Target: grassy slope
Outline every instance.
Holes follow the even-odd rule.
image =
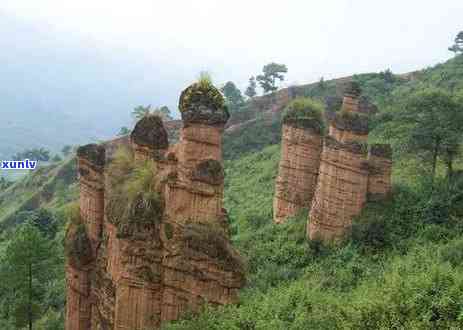
[[[0,192],[0,230],[12,226],[14,223],[16,213],[23,211],[30,211],[42,207],[57,209],[69,202],[77,198],[76,180],[77,176],[75,157],[63,161],[59,163],[40,168],[16,182],[5,190]]]

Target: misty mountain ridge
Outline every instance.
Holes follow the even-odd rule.
[[[72,35],[68,39],[64,40],[50,28],[27,24],[0,13],[0,29],[4,35],[0,40],[0,47],[6,51],[0,52],[0,60],[4,64],[0,78],[0,110],[2,117],[0,128],[2,135],[0,142],[0,158],[7,157],[26,148],[43,147],[56,151],[66,144],[78,144],[114,136],[120,127],[131,124],[130,112],[137,105],[154,103],[165,104],[174,98],[172,79],[163,79],[164,74],[156,67],[161,67],[145,60],[133,61],[134,56],[127,51],[103,50],[98,48],[88,40],[83,41]]]

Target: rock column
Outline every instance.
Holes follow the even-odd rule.
[[[133,205],[127,219],[129,223],[126,231],[112,225],[110,233],[112,262],[114,266],[113,277],[116,289],[115,300],[115,314],[114,329],[118,330],[129,329],[140,330],[160,327],[161,317],[163,285],[163,268],[162,264],[163,252],[163,246],[160,236],[162,214],[157,214],[158,219],[144,225],[137,225],[138,218],[145,217],[144,202],[140,200],[140,205]],[[154,173],[154,184],[162,202],[161,196],[163,192],[160,182],[162,172],[166,166],[165,155],[168,148],[168,137],[160,117],[153,115],[148,115],[139,120],[133,130],[130,137],[135,162],[140,161],[152,161],[143,166],[151,166]]]
[[[368,157],[369,165],[368,192],[368,201],[378,201],[387,199],[391,194],[391,182],[392,160],[392,151],[390,145],[386,144],[375,144],[370,146]]]
[[[70,225],[66,237],[66,245],[67,261],[66,268],[67,290],[66,319],[66,330],[82,330],[91,328],[92,309],[91,302],[91,283],[90,276],[94,268],[94,260],[100,240],[104,214],[104,179],[105,151],[104,147],[92,144],[78,148],[77,156],[80,190],[80,200],[79,219],[75,219]]]
[[[168,148],[167,134],[159,118],[151,116],[144,117],[136,125],[130,137],[130,143],[122,143],[129,153],[112,159],[108,154],[108,170],[104,174],[105,148],[94,145],[82,147],[78,152],[79,171],[81,175],[80,220],[72,222],[67,233],[67,296],[66,329],[88,329],[131,330],[160,329],[162,321],[179,319],[186,312],[199,310],[204,304],[219,305],[237,302],[239,289],[244,285],[244,269],[240,256],[230,243],[226,213],[223,206],[224,172],[222,162],[222,133],[229,116],[221,93],[210,83],[194,83],[183,92],[180,101],[183,123],[180,144]],[[143,186],[137,187],[132,175],[141,166],[152,165],[140,178]],[[152,185],[144,180],[153,180]]]
[[[161,118],[155,115],[147,115],[137,122],[130,136],[131,145],[134,152],[135,160],[147,160],[151,159],[157,160],[162,159],[168,147],[168,137]]]
[[[298,112],[289,105],[283,120],[281,154],[278,175],[275,184],[275,192],[273,204],[274,222],[279,223],[285,222],[288,217],[295,216],[298,212],[304,208],[310,209],[317,182],[319,169],[322,144],[321,128],[321,121],[314,118],[299,118],[291,116],[291,112]]]
[[[357,84],[351,83],[346,90],[341,111],[335,115],[330,124],[329,135],[324,141],[318,182],[309,217],[308,233],[309,239],[319,239],[323,241],[338,241],[350,233],[353,217],[359,214],[367,200],[368,173],[367,153],[368,117],[358,112],[358,98],[360,94],[360,90]]]
[[[198,311],[204,303],[219,305],[236,302],[238,298],[238,291],[244,282],[243,266],[237,253],[230,244],[223,206],[223,191],[224,175],[222,163],[222,133],[229,116],[220,92],[209,84],[195,83],[182,92],[179,107],[182,115],[183,125],[179,144],[176,149],[178,153],[178,164],[169,174],[165,192],[166,210],[162,233],[164,245],[164,285],[162,303],[162,321],[175,320],[185,313]]]

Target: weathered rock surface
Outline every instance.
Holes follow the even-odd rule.
[[[275,184],[275,192],[273,206],[274,222],[279,223],[285,222],[288,217],[295,216],[300,211],[305,208],[310,208],[317,181],[320,161],[322,142],[322,133],[321,118],[317,119],[313,118],[299,118],[295,115],[291,116],[291,112],[297,112],[290,105],[283,120],[281,154],[278,175]]]
[[[338,241],[350,234],[353,219],[360,214],[367,200],[375,201],[387,198],[391,191],[391,150],[389,145],[373,145],[368,152],[368,118],[361,106],[359,86],[351,81],[346,87],[341,111],[331,115],[329,134],[324,140],[317,186],[312,202],[307,229],[309,238],[325,241]]]
[[[135,330],[160,328],[162,322],[177,319],[189,311],[197,311],[205,303],[220,305],[238,302],[238,290],[245,284],[244,267],[239,255],[230,243],[223,201],[222,131],[229,116],[220,94],[214,87],[194,84],[184,91],[180,100],[183,122],[178,145],[169,146],[166,132],[161,121],[152,116],[145,117],[137,123],[129,139],[105,144],[110,154],[105,155],[104,148],[94,145],[82,147],[78,152],[81,192],[81,224],[70,226],[66,243],[79,247],[82,252],[77,262],[71,248],[67,256],[67,298],[66,329],[125,329]],[[136,193],[134,197],[124,192],[124,185],[132,176],[139,162],[148,165],[153,174],[152,184],[155,191]],[[113,155],[118,145],[128,149],[127,156],[135,164],[113,164]],[[105,159],[109,162],[104,171]]]
[[[91,144],[77,149],[77,157],[80,187],[79,216],[78,222],[71,223],[68,229],[66,237],[66,252],[68,257],[66,264],[66,277],[67,281],[66,290],[67,299],[65,328],[69,330],[91,328],[92,307],[91,290],[91,278],[92,272],[95,267],[94,262],[102,230],[104,214],[104,180],[105,148],[94,144]]]
[[[320,168],[319,179],[309,215],[310,219],[308,229],[309,239],[319,239],[325,241],[339,240],[349,233],[353,217],[360,213],[366,201],[368,176],[367,157],[366,151],[361,144],[340,142],[331,137],[327,137],[324,142]]]
[[[386,199],[390,197],[392,188],[391,182],[392,160],[392,150],[389,144],[375,144],[370,146],[368,157],[369,165],[368,192],[368,201],[377,201]]]
[[[130,138],[136,159],[149,159],[154,158],[157,151],[162,155],[168,147],[168,137],[167,132],[160,117],[155,115],[147,115],[137,122],[131,133]]]

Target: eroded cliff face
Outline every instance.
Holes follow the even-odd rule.
[[[289,105],[287,110],[283,119],[282,136],[281,155],[278,174],[275,184],[275,193],[273,203],[274,222],[279,223],[285,222],[288,218],[294,216],[304,208],[310,208],[318,177],[319,168],[322,143],[322,128],[320,124],[321,119],[306,117],[299,118],[297,112],[302,112],[305,110],[301,104],[301,109],[296,109],[293,105],[298,103],[298,100]]]
[[[309,239],[318,239],[325,242],[338,241],[349,235],[354,217],[360,214],[369,197],[373,200],[379,200],[388,197],[391,189],[391,154],[389,146],[372,146],[369,153],[367,144],[368,134],[368,117],[361,108],[360,95],[361,91],[357,84],[351,82],[346,88],[341,111],[335,114],[330,122],[329,134],[324,140],[321,157],[318,181],[309,215],[307,230]]]
[[[378,201],[386,199],[391,196],[391,190],[392,186],[391,181],[392,159],[392,150],[390,145],[386,144],[374,144],[369,147],[368,162],[369,167],[368,188],[368,201]]]
[[[67,243],[77,241],[82,252],[76,263],[74,254],[69,253],[66,271],[68,287],[67,294],[66,329],[138,329],[159,328],[162,322],[177,319],[187,312],[195,312],[205,303],[219,305],[238,302],[238,290],[245,284],[244,269],[240,256],[230,243],[223,201],[222,131],[229,116],[219,92],[211,85],[195,83],[182,93],[180,102],[183,124],[178,145],[169,146],[166,131],[160,119],[152,116],[144,117],[134,128],[126,151],[129,161],[105,154],[104,148],[95,145],[82,147],[78,155],[81,190],[81,222],[68,230]],[[143,190],[127,193],[127,183],[139,169],[152,173],[149,191]],[[87,157],[84,150],[98,150],[99,157]],[[81,236],[75,235],[78,229]]]
[[[342,99],[333,98],[328,101],[327,107],[335,108],[337,102],[342,102],[341,110],[337,112],[331,111],[325,112],[325,118],[329,121],[328,136],[322,137],[322,132],[312,129],[313,125],[304,125],[304,116],[295,116],[287,123],[283,118],[283,132],[281,157],[278,176],[276,180],[274,202],[274,221],[278,223],[284,222],[288,217],[296,215],[302,208],[310,209],[307,230],[309,239],[318,239],[325,242],[338,241],[349,235],[353,220],[362,210],[367,201],[377,201],[388,198],[391,193],[391,180],[392,152],[389,145],[373,145],[368,148],[368,115],[375,112],[376,108],[361,97],[361,90],[355,82],[346,82],[343,87],[344,95]]]
[[[105,148],[94,144],[78,148],[77,155],[80,189],[79,216],[70,223],[66,237],[66,253],[68,257],[66,264],[66,276],[67,280],[66,291],[67,299],[66,318],[65,329],[91,329],[92,306],[91,301],[91,279],[92,271],[95,267],[95,259],[101,233],[104,215],[104,180]]]

